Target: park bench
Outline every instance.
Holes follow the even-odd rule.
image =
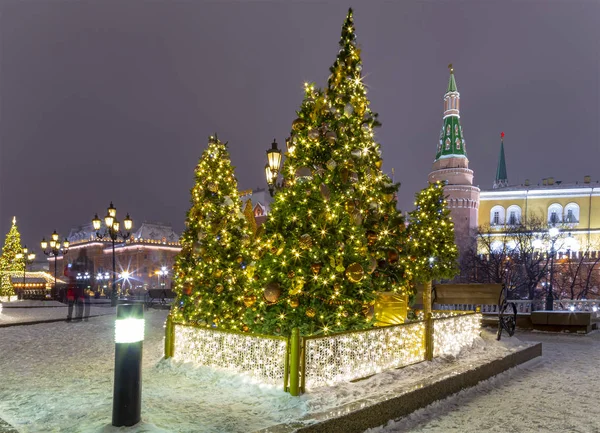
[[[498,328],[497,339],[500,340],[503,329],[511,336],[514,335],[517,318],[517,309],[515,303],[507,300],[507,290],[503,284],[478,284],[436,284],[432,286],[432,309],[473,310],[480,310],[481,306],[492,305],[497,306],[498,316]]]
[[[170,289],[149,289],[147,293],[146,306],[148,309],[156,302],[161,305],[166,305],[168,299],[175,299],[175,293]]]

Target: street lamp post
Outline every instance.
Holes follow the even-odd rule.
[[[32,263],[35,259],[35,253],[30,253],[26,245],[22,248],[22,253],[18,253],[16,256],[16,259],[22,259],[24,264],[22,289],[20,290],[18,295],[18,299],[22,299],[22,293],[25,287],[26,277],[26,271],[27,265]]]
[[[168,274],[168,270],[167,270],[166,266],[162,266],[160,270],[156,272],[160,279],[161,277],[162,279],[161,287],[164,291],[166,288],[166,278]]]
[[[548,232],[550,239],[551,244],[550,253],[550,279],[549,281],[546,300],[546,311],[553,311],[553,303],[554,299],[553,294],[553,286],[554,264],[554,257],[556,253],[555,244],[557,240],[560,233],[559,229],[555,227],[551,227]]]
[[[67,254],[69,246],[69,241],[65,238],[61,246],[58,233],[54,230],[48,243],[44,237],[40,243],[42,251],[45,255],[54,257],[54,287],[55,295],[58,295],[57,286],[57,257],[62,254],[63,256]]]
[[[279,174],[281,163],[282,158],[281,151],[278,147],[276,140],[274,139],[270,149],[266,150],[268,163],[265,166],[265,175],[267,183],[269,187],[269,191],[271,196],[273,196],[276,189],[281,188],[281,186],[277,182],[277,178]],[[293,147],[290,151],[290,146],[292,146],[290,139],[289,138],[286,142],[288,146],[288,152],[293,152]]]
[[[111,202],[107,210],[107,214],[104,218],[106,228],[104,233],[100,233],[101,223],[102,223],[97,214],[92,221],[94,229],[96,232],[96,237],[101,240],[104,238],[109,238],[112,242],[112,273],[111,306],[117,306],[116,275],[115,242],[120,238],[122,238],[124,242],[129,236],[133,223],[128,213],[123,221],[125,232],[120,231],[120,224],[116,217],[116,209]]]

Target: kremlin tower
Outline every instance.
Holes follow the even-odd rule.
[[[474,240],[474,235],[478,225],[479,188],[473,185],[473,171],[469,169],[464,137],[460,121],[460,95],[457,88],[452,66],[449,64],[450,74],[447,92],[444,96],[444,105],[443,122],[436,154],[431,173],[428,177],[429,182],[441,181],[446,183],[444,189],[455,230],[455,240],[460,252],[461,259],[468,251]]]

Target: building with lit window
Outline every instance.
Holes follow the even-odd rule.
[[[165,287],[170,289],[172,278],[172,270],[175,258],[181,249],[179,241],[179,235],[173,231],[172,226],[163,223],[143,222],[131,235],[125,242],[115,242],[115,252],[117,280],[117,287],[125,292],[136,293],[152,288]],[[68,238],[70,245],[67,255],[57,257],[60,271],[74,262],[82,255],[87,256],[90,262],[89,269],[90,286],[94,291],[107,293],[110,289],[112,278],[112,242],[108,239],[98,240],[91,223],[71,229]],[[166,276],[158,273],[164,268],[167,272]],[[53,262],[54,257],[49,257],[48,261]],[[50,268],[55,266],[50,262]],[[60,275],[64,273],[59,271]]]

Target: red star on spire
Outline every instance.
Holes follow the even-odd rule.
[[[501,132],[501,139],[503,139],[505,135],[504,132]]]

